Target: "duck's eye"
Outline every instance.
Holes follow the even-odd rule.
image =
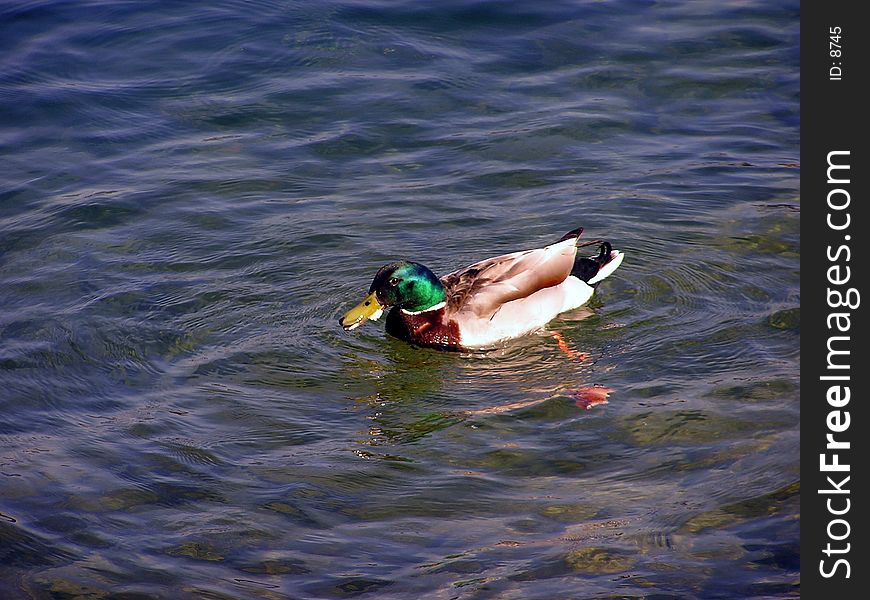
[[[399,284],[399,279],[394,277],[389,280],[389,285],[393,287],[394,287]]]

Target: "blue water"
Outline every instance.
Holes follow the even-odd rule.
[[[150,2],[33,0],[0,4],[0,598],[791,598],[799,595],[799,39],[797,2],[375,2]],[[586,309],[552,322],[550,329],[473,357],[418,349],[386,336],[381,321],[345,334],[335,319],[361,299],[378,267],[397,258],[416,259],[441,274],[489,256],[548,244],[581,224],[589,239],[606,238],[628,256]],[[608,403],[584,409],[576,405],[577,390],[596,384],[613,389]],[[560,350],[551,333],[592,358],[580,363]]]

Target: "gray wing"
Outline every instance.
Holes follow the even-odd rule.
[[[490,318],[504,303],[527,297],[539,290],[559,284],[569,276],[573,267],[576,254],[576,238],[570,238],[543,248],[509,254],[485,260],[441,277],[448,296],[448,313],[470,312],[481,318]]]

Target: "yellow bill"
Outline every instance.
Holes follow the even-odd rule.
[[[359,326],[369,319],[376,320],[382,315],[384,308],[379,302],[376,296],[376,292],[372,292],[359,304],[344,315],[340,320],[341,326],[347,331],[352,330]]]

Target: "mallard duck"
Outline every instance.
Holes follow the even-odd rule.
[[[345,331],[353,330],[368,320],[377,320],[388,307],[386,330],[389,334],[417,345],[443,350],[464,351],[490,348],[500,342],[539,330],[560,313],[580,307],[592,297],[595,285],[615,271],[625,256],[606,241],[578,244],[583,227],[568,232],[558,241],[546,247],[507,254],[482,261],[439,278],[427,267],[416,262],[400,261],[383,266],[376,274],[365,299],[338,320]],[[599,253],[592,257],[578,257],[578,247],[600,243]]]

